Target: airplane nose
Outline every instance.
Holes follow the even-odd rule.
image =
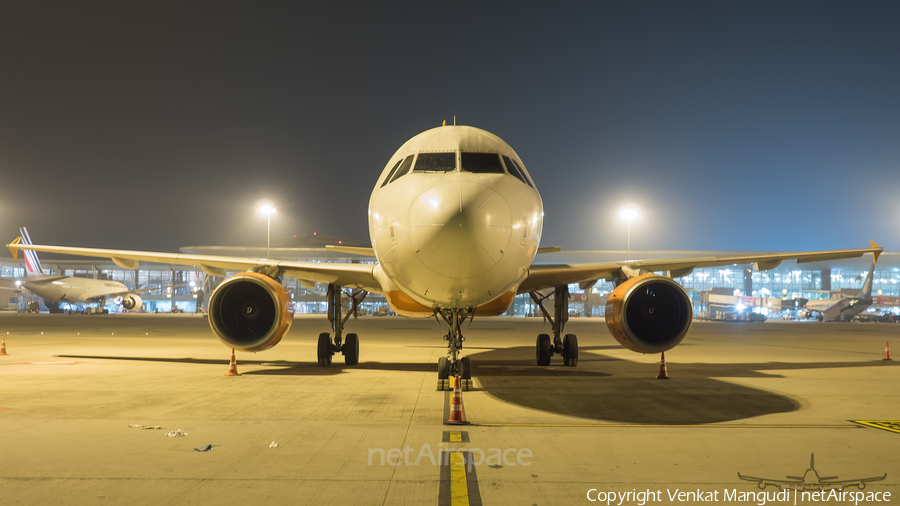
[[[500,261],[510,242],[511,224],[509,205],[502,196],[489,187],[479,183],[467,181],[450,181],[433,186],[420,194],[412,203],[409,216],[409,239],[418,259],[435,273],[455,279],[469,278],[483,274]]]

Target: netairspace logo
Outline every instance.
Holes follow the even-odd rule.
[[[416,455],[412,455],[413,449],[407,445],[403,449],[399,448],[384,449],[380,448],[369,448],[368,453],[368,465],[413,466],[423,463],[434,465],[448,465],[451,453],[457,453],[461,456],[467,453],[472,452],[472,460],[466,459],[466,465],[470,470],[474,466],[486,465],[519,466],[530,466],[531,462],[527,460],[534,456],[529,448],[508,448],[504,449],[496,448],[487,449],[473,448],[444,448],[442,443],[438,445],[437,455],[442,457],[445,462],[441,463],[429,443],[424,443]]]
[[[748,503],[764,506],[768,504],[794,504],[825,503],[860,504],[890,502],[891,492],[870,492],[844,491],[837,489],[814,491],[802,491],[794,489],[785,489],[781,491],[746,492],[735,489],[724,489],[720,491],[687,491],[666,489],[665,494],[660,490],[632,491],[628,492],[600,491],[591,488],[587,493],[587,499],[592,502],[596,502],[619,506],[630,505],[644,506],[649,503],[662,502],[667,499],[669,503],[688,503],[692,504],[711,503]]]

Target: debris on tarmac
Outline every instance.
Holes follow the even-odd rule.
[[[176,429],[171,431],[166,434],[167,437],[177,437],[186,436],[189,434],[184,432],[180,429]]]
[[[146,430],[149,429],[162,429],[162,427],[157,425],[147,425],[135,424],[131,424],[127,426],[130,428]]]
[[[194,450],[200,452],[204,452],[209,451],[213,449],[213,445],[209,444],[208,445],[202,446],[194,447]]]
[[[269,446],[269,448],[276,448],[280,446],[279,444],[274,441],[272,441]]]

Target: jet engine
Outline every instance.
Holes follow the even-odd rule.
[[[129,294],[122,297],[121,305],[127,310],[132,311],[139,311],[142,306],[142,298],[138,296],[133,294]]]
[[[626,281],[620,285],[609,295],[606,307],[606,320],[609,330],[618,342],[630,350],[642,353],[657,353],[671,349],[681,342],[689,329],[692,321],[692,303],[687,293],[680,285],[670,278],[653,274],[645,274]]]
[[[216,336],[228,346],[239,350],[256,352],[266,350],[276,345],[288,331],[292,323],[294,307],[287,290],[279,283],[270,277],[255,272],[244,272],[230,277],[222,282],[210,296],[208,318],[211,327]]]

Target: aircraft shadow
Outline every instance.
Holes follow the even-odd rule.
[[[855,362],[701,364],[682,364],[669,362],[670,380],[657,380],[658,365],[634,362],[583,352],[592,348],[582,347],[577,369],[564,367],[557,356],[550,367],[534,366],[534,350],[531,346],[502,349],[472,355],[473,375],[478,378],[483,390],[494,397],[513,404],[568,416],[625,423],[675,425],[682,424],[703,424],[740,420],[769,414],[790,412],[799,409],[799,403],[788,397],[755,388],[738,385],[717,379],[733,377],[784,377],[772,371],[792,369],[823,369],[853,367],[881,366],[883,361]],[[560,374],[547,374],[557,369]]]
[[[239,372],[244,375],[273,375],[324,376],[340,374],[344,369],[422,372],[437,372],[437,365],[429,363],[411,363],[369,362],[361,363],[356,366],[344,366],[341,355],[335,355],[333,365],[326,367],[321,367],[315,362],[271,361],[257,360],[237,360]],[[217,359],[183,358],[112,356],[62,355],[56,357],[65,358],[111,360],[154,362],[161,363],[175,363],[209,365],[221,365],[227,368],[229,361]],[[241,366],[253,366],[266,368],[247,371],[241,371]]]

